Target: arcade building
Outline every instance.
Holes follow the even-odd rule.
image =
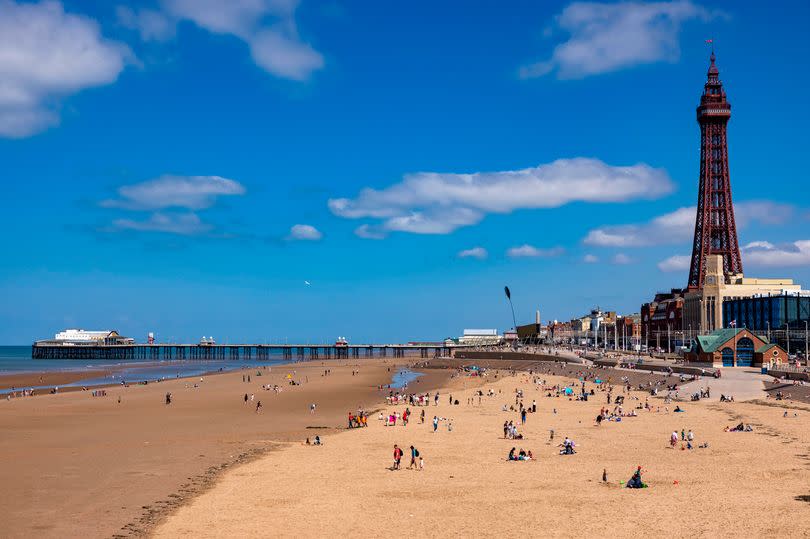
[[[779,364],[788,363],[788,357],[786,351],[776,344],[767,342],[765,338],[758,336],[746,329],[727,328],[715,331],[707,335],[698,336],[684,356],[685,364],[693,366],[712,367],[772,367]]]

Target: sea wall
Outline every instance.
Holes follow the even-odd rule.
[[[512,360],[557,362],[574,363],[580,364],[584,363],[581,359],[568,356],[560,356],[545,354],[539,354],[520,352],[490,351],[456,351],[453,356],[458,359],[479,360]]]

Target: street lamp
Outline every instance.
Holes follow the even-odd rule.
[[[786,330],[786,335],[787,351],[788,361],[790,358],[790,343],[789,324],[787,323],[785,324]]]
[[[670,327],[670,323],[668,323],[667,326],[667,341],[668,349],[667,347],[668,354],[671,353],[671,342]]]
[[[515,331],[517,334],[517,327],[515,315],[513,306],[511,298],[511,293],[509,287],[505,286],[504,288],[505,294],[509,302],[513,318],[513,322]],[[517,347],[517,339],[513,344],[514,347]]]

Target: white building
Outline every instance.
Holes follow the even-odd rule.
[[[497,329],[464,329],[463,334],[458,340],[458,345],[471,346],[488,346],[500,344],[504,338],[500,335],[499,336]]]
[[[111,334],[111,330],[91,331],[80,329],[67,329],[55,334],[54,341],[71,342],[80,342],[84,343],[104,340],[106,338]]]

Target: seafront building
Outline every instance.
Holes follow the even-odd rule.
[[[690,329],[698,329],[701,334],[727,327],[735,318],[724,320],[724,306],[727,301],[736,301],[757,296],[780,295],[792,293],[799,294],[802,290],[800,285],[787,278],[750,278],[740,274],[725,276],[723,270],[723,260],[721,256],[713,255],[708,258],[704,287],[684,293],[684,325]],[[748,324],[755,321],[753,316],[749,319],[735,321],[736,327],[748,327],[753,330],[765,330],[765,324]],[[782,317],[775,317],[775,320],[781,321]]]
[[[714,331],[707,335],[701,335],[696,338],[691,347],[684,355],[685,363],[693,366],[714,367],[743,367],[764,366],[771,367],[788,362],[788,356],[785,350],[774,343],[770,343],[764,338],[746,329],[728,328]]]
[[[445,344],[449,346],[455,345],[464,346],[491,346],[500,344],[503,340],[503,336],[498,334],[498,329],[464,329],[462,336],[455,338],[449,338],[445,340]]]
[[[56,333],[53,340],[49,340],[37,341],[45,345],[80,346],[118,345],[134,344],[134,339],[121,336],[116,330],[98,330],[70,329],[66,329]]]
[[[726,300],[723,304],[722,315],[724,328],[733,324],[738,327],[746,327],[760,334],[764,334],[769,341],[777,343],[788,350],[796,351],[800,350],[807,359],[807,351],[810,346],[810,290],[784,290],[777,294],[756,294],[749,297]]]

